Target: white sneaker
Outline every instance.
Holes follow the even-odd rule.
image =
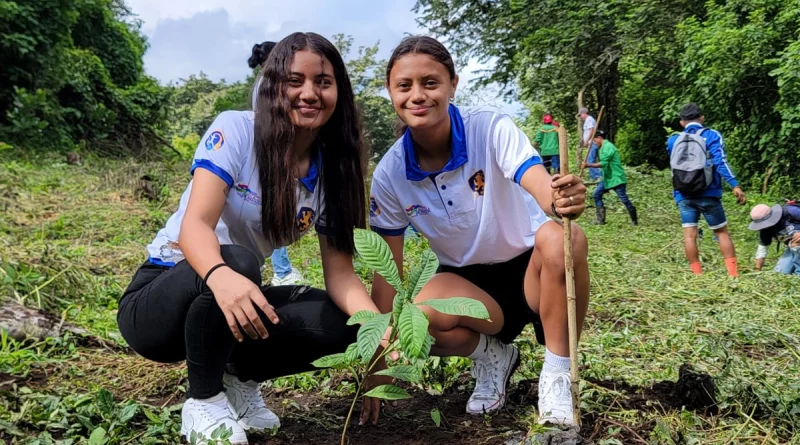
[[[263,398],[259,389],[259,384],[253,381],[243,382],[236,377],[227,373],[223,374],[223,382],[228,400],[230,401],[234,415],[238,420],[239,425],[245,430],[251,430],[262,431],[280,427],[279,419],[272,411],[267,408]]]
[[[296,285],[301,283],[303,279],[302,275],[295,269],[293,268],[291,272],[286,276],[280,279],[277,275],[273,275],[272,282],[272,286],[292,285]]]
[[[539,384],[539,400],[538,404],[539,410],[539,424],[549,423],[557,425],[574,425],[573,415],[571,387],[571,379],[569,371],[550,371],[543,369],[540,375]]]
[[[180,434],[186,438],[187,442],[191,440],[192,433],[195,432],[198,439],[196,445],[206,445],[212,437],[212,433],[221,426],[232,431],[231,435],[228,439],[232,445],[247,445],[248,441],[244,430],[232,416],[232,408],[224,393],[219,393],[218,395],[203,401],[191,398],[186,401],[182,408]]]
[[[485,414],[500,409],[505,403],[506,387],[510,380],[511,376],[520,363],[519,353],[516,347],[511,344],[505,345],[494,337],[489,336],[487,340],[486,358],[473,361],[472,374],[476,379],[476,386],[467,403],[466,413],[476,415]]]

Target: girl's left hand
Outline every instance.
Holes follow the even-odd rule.
[[[570,174],[563,177],[559,174],[552,175],[552,198],[555,209],[562,216],[574,219],[580,216],[585,211],[586,189],[581,177]]]

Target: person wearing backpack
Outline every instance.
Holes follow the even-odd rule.
[[[756,205],[750,212],[751,222],[748,229],[758,232],[758,248],[755,256],[756,260],[756,270],[760,271],[763,267],[769,246],[773,239],[786,245],[786,249],[773,270],[780,273],[800,275],[800,204],[790,200],[785,205],[777,204],[771,207],[764,204]]]
[[[680,123],[684,130],[680,133],[671,136],[667,142],[667,151],[670,159],[673,187],[673,195],[680,213],[684,236],[684,248],[691,270],[698,275],[702,274],[702,266],[700,262],[697,244],[698,224],[701,213],[712,231],[717,235],[728,273],[732,277],[738,277],[737,260],[733,243],[727,229],[727,221],[721,199],[723,191],[722,179],[732,187],[739,205],[745,204],[746,197],[726,160],[723,138],[719,132],[704,126],[704,116],[700,107],[694,103],[689,103],[683,107],[680,113]]]

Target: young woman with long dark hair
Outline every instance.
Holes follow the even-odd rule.
[[[314,369],[311,362],[319,357],[344,350],[356,338],[357,326],[346,326],[346,320],[359,310],[379,311],[353,269],[353,229],[366,227],[365,150],[351,84],[340,54],[328,40],[314,33],[295,33],[278,42],[265,62],[255,111],[228,111],[220,114],[206,132],[197,149],[191,170],[193,177],[181,199],[179,207],[147,247],[149,257],[138,270],[120,301],[118,322],[121,333],[133,349],[143,357],[159,362],[187,362],[189,384],[188,397],[183,407],[181,434],[189,437],[193,431],[207,437],[220,425],[233,429],[232,444],[247,444],[246,429],[262,430],[279,426],[279,419],[265,405],[257,382]],[[261,286],[260,267],[275,248],[293,243],[314,227],[318,233],[326,291],[303,286]]]

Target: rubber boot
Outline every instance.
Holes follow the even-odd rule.
[[[629,209],[629,214],[631,218],[632,225],[637,226],[638,226],[638,217],[637,210],[635,207],[631,207],[633,208]]]
[[[604,225],[606,222],[606,208],[604,207],[599,207],[597,208],[596,209],[596,220],[591,224],[598,225]]]

